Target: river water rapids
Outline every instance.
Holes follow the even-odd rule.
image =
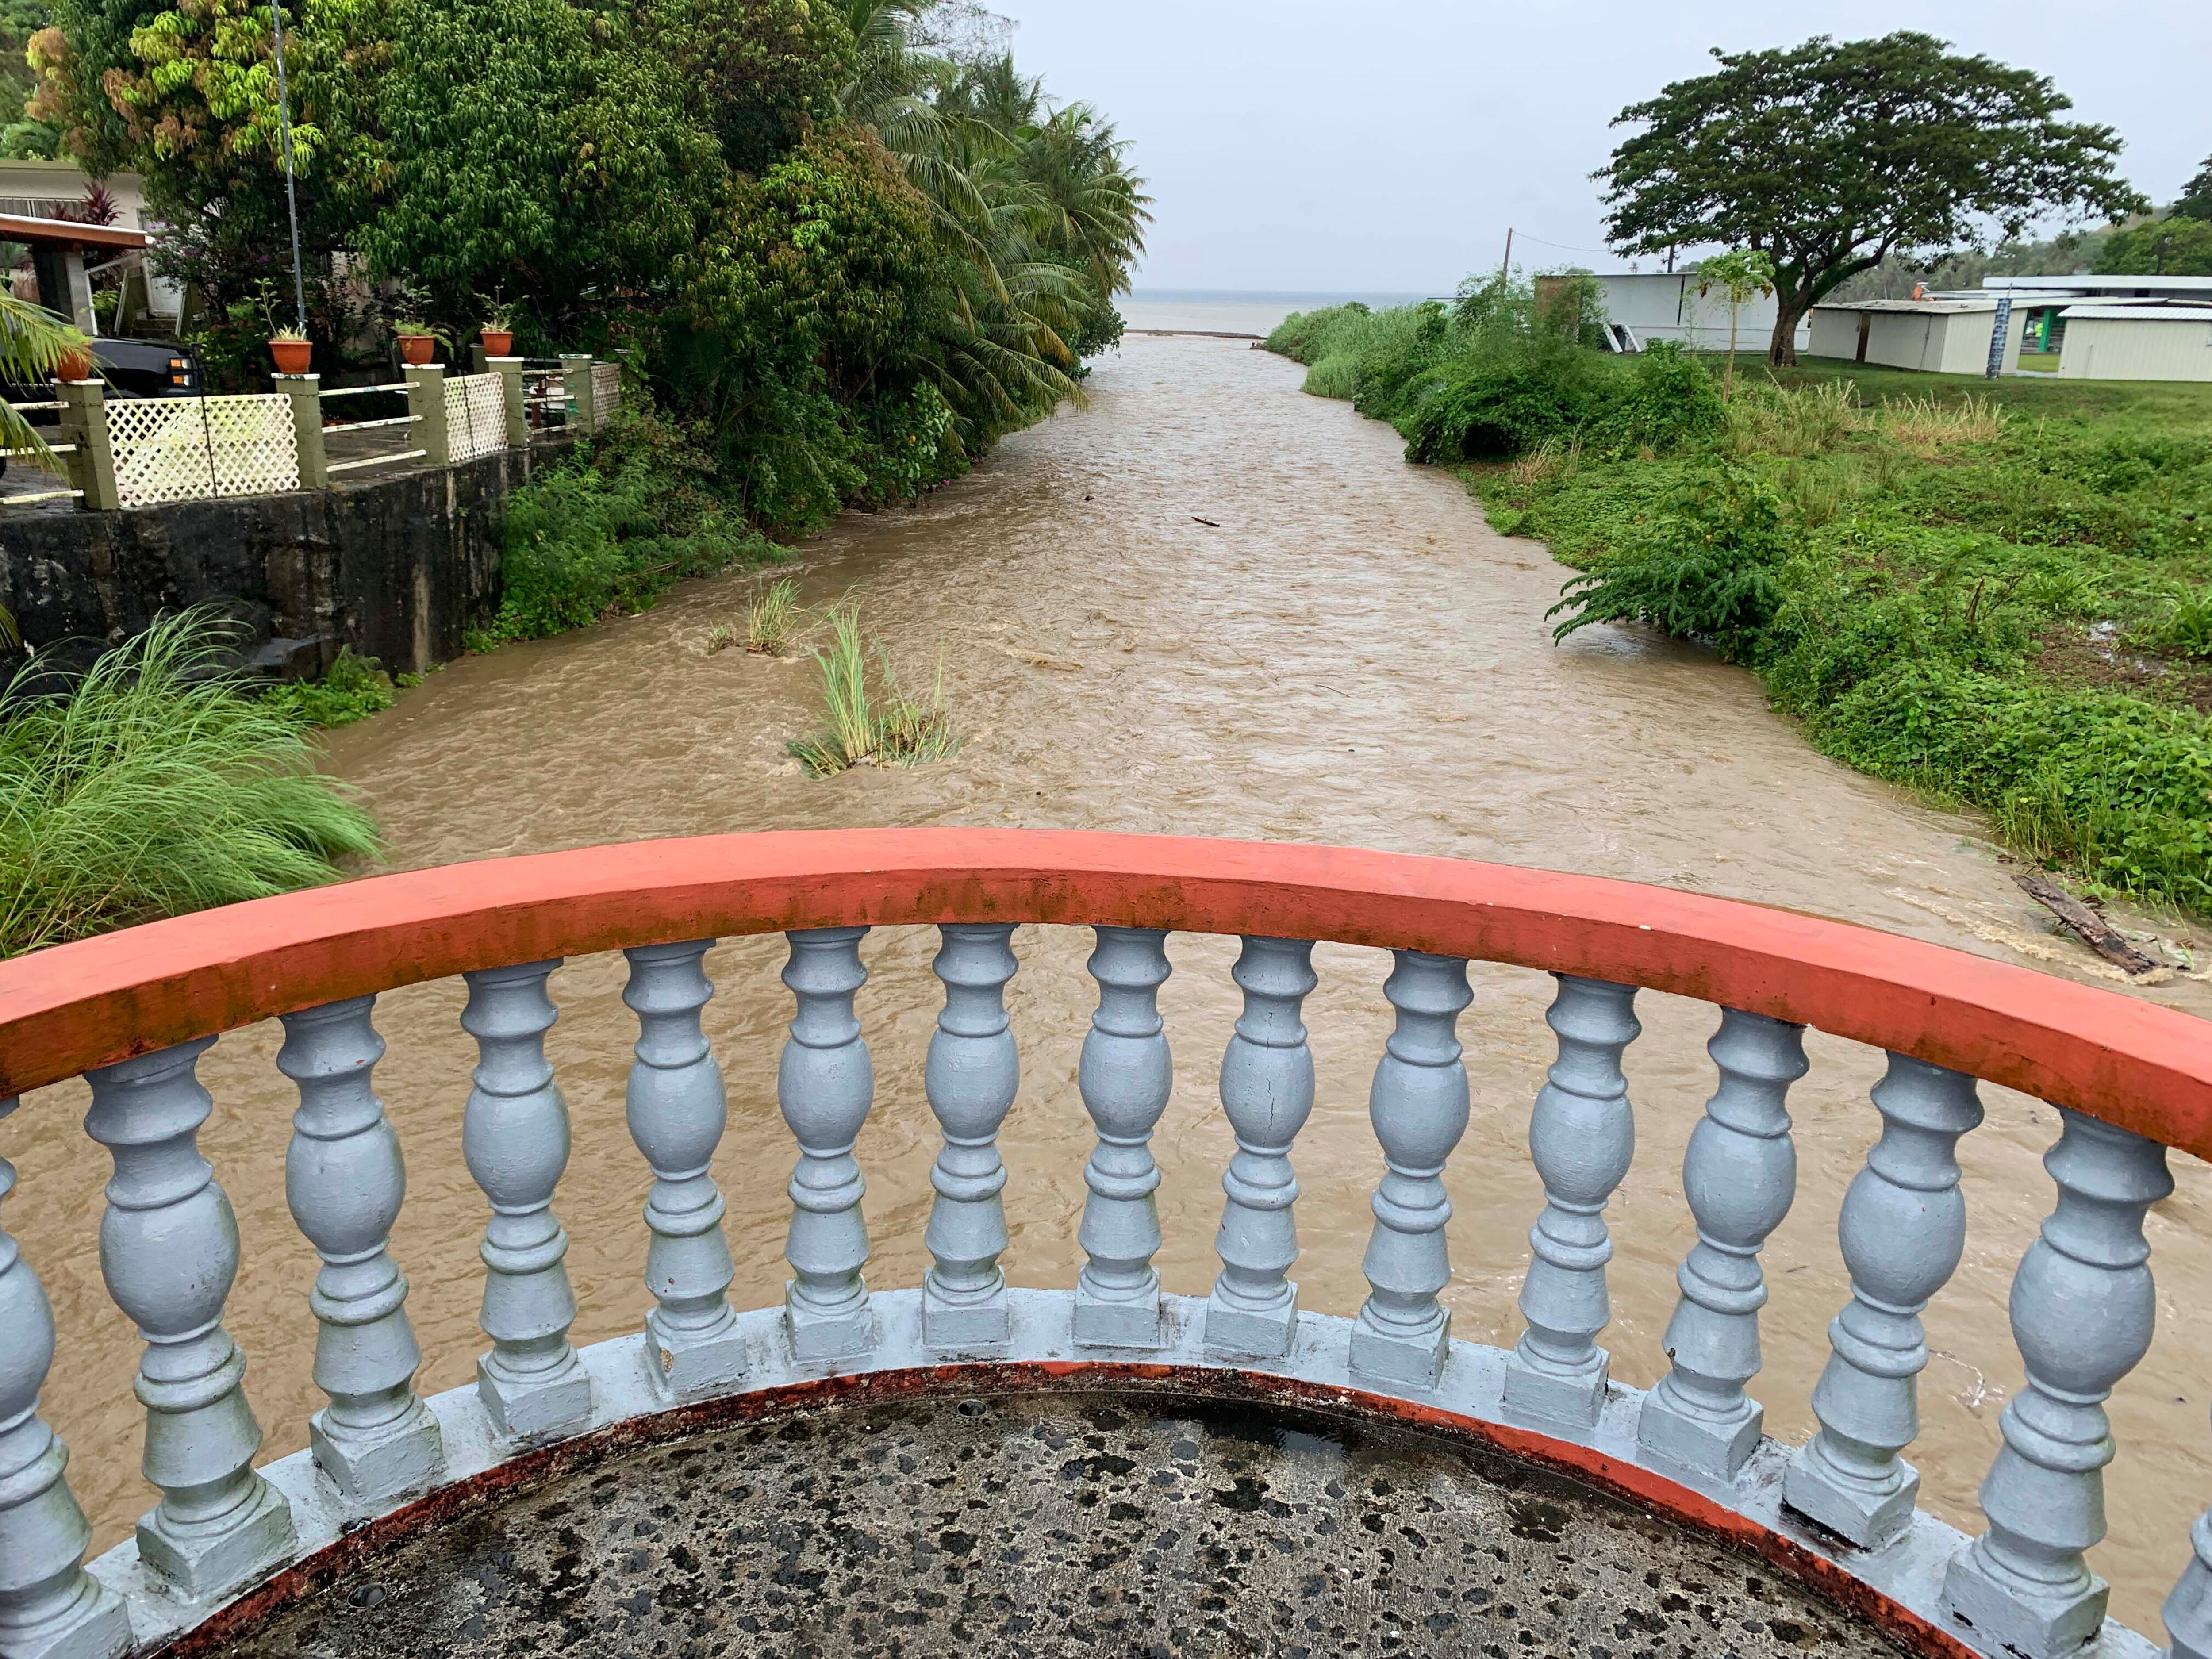
[[[1090,404],[1007,441],[975,473],[913,508],[846,519],[805,549],[799,587],[811,606],[850,596],[911,684],[942,672],[965,746],[949,763],[808,779],[783,751],[816,723],[812,667],[704,647],[752,592],[742,576],[693,583],[644,615],[449,666],[389,712],[330,738],[330,767],[360,789],[402,867],[641,837],[781,828],[938,824],[1074,827],[1340,843],[1552,866],[1791,906],[2085,979],[2113,978],[2015,890],[1979,825],[1829,763],[1765,705],[1756,683],[1697,648],[1601,627],[1554,647],[1543,617],[1565,574],[1535,544],[1498,537],[1451,476],[1406,465],[1390,428],[1299,393],[1299,368],[1233,341],[1135,337],[1094,374]],[[76,1451],[70,1477],[105,1549],[153,1498],[137,1472],[136,1338],[101,1288],[94,1234],[107,1158],[78,1131],[88,1091],[73,1083],[29,1098],[6,1133],[23,1178],[7,1216],[50,1291],[62,1335],[44,1409]],[[2115,1583],[2114,1614],[2150,1633],[2212,1484],[2208,1376],[2181,1312],[2212,1294],[2212,1180],[2177,1154],[2177,1192],[2149,1217],[2160,1339],[2115,1396],[2109,1539],[2092,1560]],[[2021,1375],[2004,1313],[2010,1274],[2053,1194],[2038,1161],[2058,1128],[2050,1107],[1987,1087],[1988,1123],[1961,1145],[1971,1226],[1965,1265],[1926,1316],[1933,1360],[1922,1382],[1922,1502],[1970,1531],[2002,1406]],[[410,1190],[392,1245],[409,1277],[427,1394],[473,1375],[483,1205],[459,1157],[471,1061],[457,982],[410,988],[380,1000],[379,1086],[406,1148]],[[216,1103],[201,1142],[236,1206],[246,1261],[228,1309],[270,1456],[307,1443],[314,1258],[287,1214],[282,1176],[293,1091],[274,1068],[275,1023],[227,1036],[200,1066]],[[1449,1170],[1455,1334],[1507,1345],[1540,1189],[1526,1154],[1527,1115],[1551,1053],[1545,975],[1480,965],[1462,1022],[1475,1115]],[[569,1231],[580,1344],[639,1328],[647,1174],[623,1127],[623,1084],[634,1034],[619,956],[571,963],[552,981],[562,1017],[549,1040],[573,1113],[575,1148],[556,1208]],[[1074,1077],[1092,1000],[1086,930],[1024,930],[1009,999],[1024,1056],[1023,1092],[1003,1132],[1014,1283],[1070,1286],[1090,1131]],[[1767,1246],[1762,1400],[1769,1433],[1799,1440],[1845,1282],[1834,1240],[1838,1206],[1879,1122],[1866,1098],[1880,1055],[1808,1033],[1814,1071],[1791,1094],[1801,1170],[1796,1204]],[[1712,1085],[1708,1006],[1645,993],[1628,1066],[1640,1137],[1636,1167],[1612,1206],[1614,1376],[1649,1385],[1692,1229],[1679,1182],[1683,1145]],[[1366,1119],[1366,1086],[1389,1023],[1382,952],[1322,945],[1309,1010],[1320,1102],[1297,1145],[1302,1304],[1354,1312],[1378,1157]],[[775,1057],[790,1009],[773,938],[717,948],[708,1024],[728,1079],[732,1122],[718,1158],[741,1308],[778,1300],[792,1146],[774,1105]],[[938,1005],[931,931],[884,930],[870,939],[861,1011],[877,1062],[878,1106],[860,1142],[876,1285],[918,1284],[937,1133],[921,1091],[921,1060]],[[1230,1141],[1213,1078],[1236,1008],[1232,940],[1183,937],[1162,1000],[1178,1060],[1176,1096],[1158,1133],[1166,1287],[1204,1293]],[[2212,1015],[2212,987],[2185,975],[2137,994]]]

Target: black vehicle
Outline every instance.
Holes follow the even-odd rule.
[[[104,395],[114,400],[198,396],[202,385],[199,366],[192,349],[177,342],[118,337],[98,337],[91,341],[95,375],[105,382]],[[10,404],[52,402],[52,386],[0,382],[0,392]],[[58,411],[48,409],[23,410],[23,417],[30,425],[44,427],[58,424]],[[4,476],[8,457],[0,453],[0,476]]]

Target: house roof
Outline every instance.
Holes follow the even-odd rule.
[[[145,232],[118,225],[94,225],[74,221],[0,214],[0,239],[24,244],[125,249],[144,249],[151,241]]]

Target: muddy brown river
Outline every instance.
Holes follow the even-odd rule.
[[[848,518],[805,549],[799,580],[809,605],[850,598],[908,679],[925,684],[939,663],[965,747],[948,763],[810,780],[783,753],[814,722],[812,667],[703,648],[752,591],[742,576],[691,584],[642,616],[448,666],[388,713],[332,737],[329,757],[382,822],[397,867],[635,838],[775,828],[939,824],[1090,828],[1328,842],[1548,866],[1788,905],[2092,981],[2112,977],[2015,890],[1979,824],[1832,765],[1765,707],[1755,682],[1696,648],[1605,628],[1553,647],[1543,616],[1564,575],[1536,544],[1498,537],[1453,477],[1404,465],[1391,430],[1297,392],[1302,370],[1231,341],[1136,337],[1096,372],[1090,405],[1009,441],[975,473],[913,509]],[[107,1160],[79,1131],[87,1091],[73,1084],[33,1097],[3,1132],[23,1177],[8,1217],[53,1297],[62,1336],[45,1411],[76,1451],[70,1475],[105,1549],[153,1498],[137,1473],[136,1339],[100,1286],[94,1236]],[[2148,1218],[2160,1322],[2152,1354],[2115,1394],[2109,1538],[2092,1560],[2114,1583],[2113,1613],[2147,1632],[2187,1553],[2187,1525],[2212,1493],[2206,1369],[2180,1312],[2212,1293],[2212,1181],[2177,1154],[2177,1193]],[[1965,1265],[1927,1314],[1921,1501],[1965,1528],[2019,1368],[2004,1316],[2011,1271],[2053,1196],[2038,1161],[2058,1127],[2047,1105],[1987,1087],[1988,1123],[1961,1144],[1971,1228]],[[472,1376],[483,1204],[459,1157],[471,1063],[458,982],[416,987],[381,1000],[379,1085],[404,1143],[411,1184],[393,1247],[409,1276],[428,1393]],[[236,1205],[246,1261],[228,1308],[270,1456],[307,1443],[314,1259],[286,1212],[282,1172],[291,1105],[272,1024],[227,1036],[200,1067],[216,1103],[201,1141]],[[1526,1156],[1527,1115],[1551,1053],[1543,975],[1478,965],[1463,1035],[1476,1110],[1450,1170],[1454,1334],[1507,1345],[1540,1189]],[[576,1148],[556,1206],[569,1230],[580,1344],[639,1328],[647,1174],[622,1121],[631,1022],[618,957],[573,962],[552,982],[563,1014],[550,1041],[572,1108]],[[1030,929],[1010,994],[1024,1079],[1003,1135],[1014,1283],[1070,1286],[1090,1131],[1074,1079],[1091,1000],[1086,931]],[[1792,1093],[1802,1174],[1796,1206],[1768,1244],[1763,1399],[1770,1433],[1801,1440],[1844,1281],[1833,1234],[1842,1195],[1879,1123],[1866,1097],[1881,1057],[1814,1033],[1812,1073]],[[1389,1023],[1382,952],[1323,945],[1309,1010],[1320,1103],[1297,1145],[1303,1305],[1353,1313],[1378,1156],[1365,1118],[1366,1086]],[[1691,1225],[1678,1179],[1684,1143],[1711,1087],[1710,1008],[1646,993],[1628,1066],[1640,1134],[1636,1167],[1613,1205],[1615,1376],[1650,1384]],[[937,1000],[931,932],[884,929],[870,939],[862,1008],[877,1062],[878,1105],[860,1142],[876,1286],[918,1283],[936,1133],[920,1084]],[[778,1300],[792,1146],[774,1106],[775,1060],[789,1008],[775,939],[718,948],[708,1024],[728,1077],[732,1124],[718,1159],[743,1307]],[[1232,940],[1177,937],[1163,1002],[1179,1063],[1176,1096],[1158,1135],[1167,1288],[1204,1293],[1230,1139],[1212,1086],[1236,1006]],[[2212,988],[2186,975],[2136,994],[2212,1015]]]

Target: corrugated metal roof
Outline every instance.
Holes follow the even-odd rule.
[[[1985,299],[1965,299],[1954,297],[1920,300],[1872,300],[1851,301],[1823,301],[1816,303],[1814,310],[1889,313],[1943,315],[1994,312],[1998,302],[1994,296]]]
[[[2087,295],[2107,289],[2152,289],[2177,293],[2212,293],[2212,276],[2180,276],[2144,273],[2132,274],[1984,277],[1982,286],[1990,290],[2046,289]]]
[[[2064,319],[2074,320],[2086,319],[2158,322],[2187,322],[2212,321],[2212,307],[2102,304],[2091,303],[2069,306],[2060,313]]]

